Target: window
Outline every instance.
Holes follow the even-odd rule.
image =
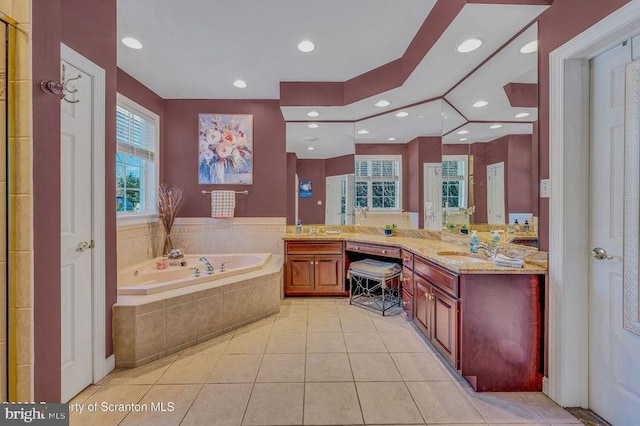
[[[156,214],[155,196],[156,186],[158,179],[158,161],[159,117],[145,108],[118,94],[116,114],[116,140],[117,144],[116,161],[116,211],[119,216],[151,214]]]
[[[467,200],[467,168],[468,156],[443,156],[442,167],[442,207],[451,210],[456,210],[460,208],[466,208]]]
[[[355,175],[356,173],[356,206],[360,208],[366,207],[372,210],[401,210],[401,170],[402,156],[358,156],[356,159]]]

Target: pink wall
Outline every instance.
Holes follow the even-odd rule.
[[[285,124],[277,100],[207,100],[172,99],[164,101],[164,133],[161,151],[161,182],[182,187],[185,194],[185,200],[178,216],[183,217],[210,217],[210,197],[201,194],[200,190],[227,189],[240,191],[248,190],[250,195],[237,195],[236,200],[235,217],[287,217],[286,179],[287,169],[285,146]],[[254,165],[252,185],[198,185],[198,113],[243,114],[253,114],[254,138]]]
[[[351,154],[342,156],[331,158],[325,160],[325,164],[326,176],[336,176],[348,174],[353,174],[355,171],[355,155]]]
[[[118,67],[117,72],[117,92],[121,94],[158,115],[160,119],[161,126],[164,123],[163,116],[164,109],[163,100],[161,97],[124,71]]]
[[[59,80],[60,42],[64,43],[104,69],[106,74],[105,123],[105,150],[107,154],[105,161],[106,172],[105,181],[106,311],[106,356],[112,354],[111,323],[111,306],[116,300],[115,176],[115,119],[116,77],[116,0],[32,0],[33,36],[32,54],[33,92],[33,110],[34,244],[34,263],[39,266],[34,271],[34,396],[36,400],[53,402],[60,400],[60,320],[60,159],[60,100],[52,96],[43,94],[38,86],[41,80]]]
[[[312,198],[299,198],[299,217],[303,224],[325,224],[325,200],[326,184],[325,159],[298,159],[297,164],[297,172],[300,182],[307,181],[311,181],[312,185]],[[323,203],[318,205],[318,200]]]
[[[286,178],[287,184],[286,190],[287,204],[287,224],[291,225],[295,224],[295,201],[296,195],[295,180],[295,176],[297,172],[297,155],[294,153],[286,153],[287,169],[287,174]]]
[[[531,200],[532,164],[531,160],[532,156],[532,137],[529,135],[514,135],[509,137],[508,156],[508,174],[507,178],[508,192],[507,215],[510,213],[533,212]]]
[[[538,57],[539,71],[539,139],[540,169],[540,179],[549,178],[549,54],[554,50],[602,19],[626,4],[630,0],[555,0],[552,6],[540,16],[538,21],[539,41]],[[549,199],[541,198],[539,202],[540,215],[539,226],[540,248],[548,251],[549,243]]]

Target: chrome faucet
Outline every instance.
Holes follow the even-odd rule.
[[[482,250],[485,256],[492,259],[496,257],[499,253],[501,247],[497,244],[493,244],[479,243],[477,246],[478,250]]]
[[[227,261],[222,262],[220,266],[220,272],[224,272],[226,268],[226,263],[228,263],[228,259]]]
[[[203,262],[205,270],[208,275],[210,275],[214,274],[215,270],[214,268],[206,258],[204,256],[199,259],[202,263]]]

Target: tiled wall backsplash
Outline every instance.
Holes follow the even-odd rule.
[[[223,219],[199,218],[177,218],[171,233],[173,243],[175,248],[181,248],[187,253],[208,254],[266,252],[277,254],[283,254],[283,245],[282,240],[286,230],[286,218],[245,218]],[[146,224],[119,226],[117,234],[118,250],[118,269],[127,267],[161,255],[164,242],[164,231],[160,221],[152,224]]]

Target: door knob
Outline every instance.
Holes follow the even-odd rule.
[[[608,254],[607,252],[604,248],[596,247],[592,249],[592,255],[595,259],[600,260],[611,260],[614,258],[613,256]]]
[[[96,241],[92,240],[90,242],[84,241],[79,243],[76,247],[76,251],[78,252],[82,252],[86,251],[95,247],[95,242]]]

